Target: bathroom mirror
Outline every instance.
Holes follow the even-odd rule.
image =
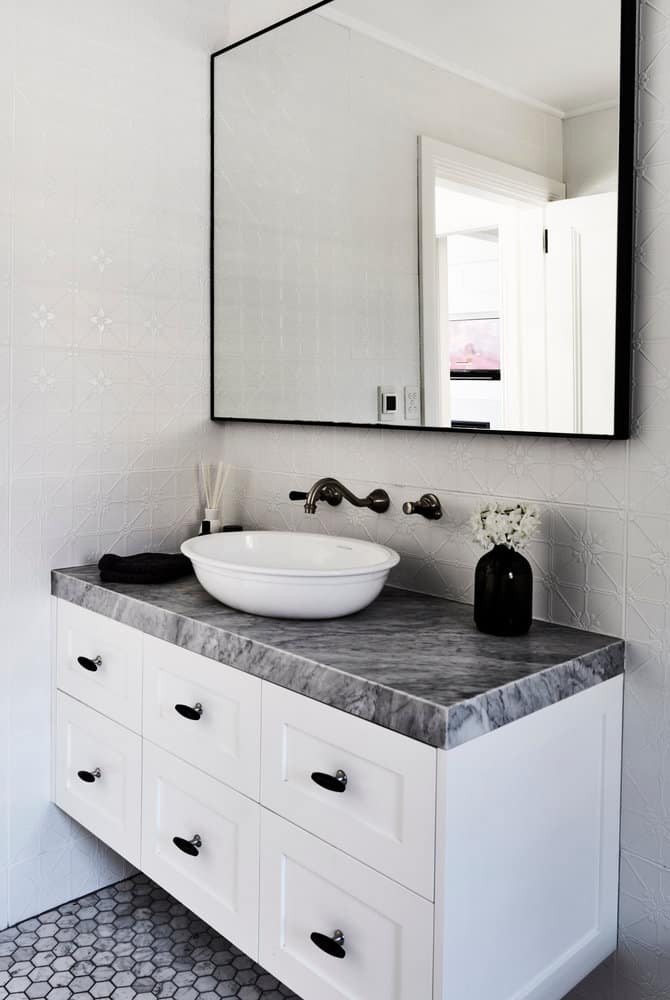
[[[560,8],[544,0],[329,0],[213,55],[212,63],[212,418],[623,438],[629,434],[634,102],[636,23],[635,0],[565,0]]]

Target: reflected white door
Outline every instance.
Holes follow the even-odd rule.
[[[545,209],[545,223],[548,234],[548,251],[545,257],[546,282],[547,366],[547,415],[549,431],[611,434],[613,430],[616,307],[617,196],[613,193],[550,202]]]

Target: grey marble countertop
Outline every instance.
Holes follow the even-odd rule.
[[[52,580],[53,595],[155,636],[435,747],[452,748],[620,674],[624,666],[624,642],[619,639],[536,621],[527,637],[499,638],[479,634],[472,622],[472,607],[413,592],[388,587],[374,604],[350,618],[322,621],[296,621],[256,617],[232,610],[211,598],[193,578],[158,586],[102,584],[96,566],[53,571]]]

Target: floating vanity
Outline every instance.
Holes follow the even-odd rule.
[[[475,632],[469,607],[388,587],[376,603],[352,618],[311,622],[257,618],[230,610],[207,595],[193,579],[156,587],[101,584],[95,567],[54,572],[54,794],[57,804],[307,1000],[558,1000],[616,948],[623,641],[537,622],[526,638],[498,639]]]

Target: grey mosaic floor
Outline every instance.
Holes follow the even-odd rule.
[[[142,874],[129,879],[0,932],[0,1000],[97,1000],[105,997],[114,1000],[156,1000],[164,997],[176,1000],[220,1000],[227,997],[242,1000],[295,1000],[299,998]]]

